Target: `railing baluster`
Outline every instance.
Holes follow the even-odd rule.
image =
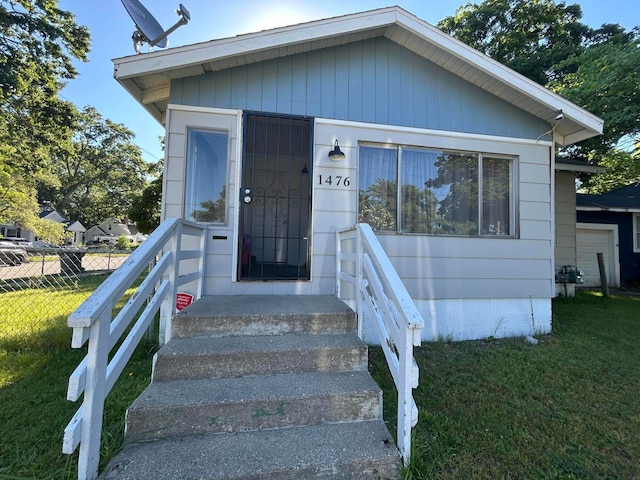
[[[86,379],[82,411],[82,421],[80,437],[80,447],[78,465],[78,480],[93,480],[97,477],[104,405],[104,400],[107,394],[105,387],[109,348],[109,330],[113,304],[108,304],[98,318],[90,327],[87,357]]]
[[[198,272],[180,279],[197,282],[196,299],[202,296],[205,235],[207,227],[180,219],[166,219],[121,267],[112,273],[78,309],[68,318],[68,326],[73,327],[72,348],[79,348],[88,342],[88,353],[70,378],[69,399],[77,399],[84,390],[84,401],[66,428],[63,440],[63,453],[71,454],[79,444],[78,478],[82,480],[94,480],[98,473],[101,433],[105,399],[148,326],[152,324],[161,302],[165,307],[164,330],[160,340],[169,340],[171,320],[175,312],[176,292],[178,281],[182,234],[199,237],[199,254],[189,253],[186,257],[198,260]],[[112,319],[113,307],[149,265],[153,265],[147,276],[121,310],[116,319]],[[109,353],[134,319],[135,323],[109,362]],[[172,250],[159,261],[154,261],[168,246]],[[165,280],[160,283],[154,294],[150,295],[153,285],[164,276]],[[138,318],[136,314],[146,298],[147,305]]]
[[[337,290],[339,297],[343,299],[340,282],[347,277],[343,271],[342,263],[348,261],[354,264],[356,285],[356,311],[358,318],[358,334],[362,337],[362,326],[365,310],[368,311],[379,335],[385,357],[398,391],[397,444],[405,465],[409,465],[411,448],[411,430],[417,420],[417,409],[412,394],[412,389],[417,387],[418,371],[413,355],[413,346],[419,346],[424,322],[401,280],[369,225],[359,224],[354,227],[337,232],[336,237],[337,252],[336,271]],[[353,251],[346,252],[342,245],[343,240],[352,238],[354,232],[356,240]]]

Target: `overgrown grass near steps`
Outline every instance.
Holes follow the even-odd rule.
[[[66,324],[66,318],[97,286],[95,277],[82,280],[78,288],[71,291],[53,292],[34,289],[0,295],[0,479],[77,479],[77,454],[70,456],[61,453],[64,428],[80,405],[66,400],[68,378],[85,354],[85,349],[75,350],[70,348],[71,331]],[[101,458],[102,465],[119,450],[123,442],[124,412],[129,405],[149,383],[153,345],[141,344],[106,401]],[[51,317],[43,314],[37,322],[25,322],[8,312],[10,304],[20,295],[28,296],[30,305],[37,309],[39,305],[59,302],[65,308],[57,308],[58,315]]]
[[[414,393],[421,414],[414,434],[413,459],[404,476],[413,479],[615,479],[640,479],[640,298],[616,297],[604,298],[594,293],[579,293],[575,299],[553,300],[553,333],[539,338],[538,346],[526,345],[522,339],[425,344],[415,351],[420,370],[420,386]],[[396,394],[380,348],[370,348],[370,369],[384,390],[385,420],[395,430]]]

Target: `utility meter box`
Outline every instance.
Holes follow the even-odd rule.
[[[560,271],[556,275],[556,282],[563,283],[570,283],[581,284],[584,282],[583,277],[583,271],[578,270],[577,266],[573,265],[566,265],[561,267]]]

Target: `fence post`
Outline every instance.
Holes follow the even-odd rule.
[[[78,480],[93,480],[97,477],[100,453],[100,443],[104,408],[106,376],[110,341],[109,337],[111,317],[113,305],[109,303],[99,317],[93,323],[90,328],[89,337],[84,398],[82,406],[82,420],[78,466]]]

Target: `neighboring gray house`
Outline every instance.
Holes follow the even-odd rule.
[[[532,315],[538,331],[550,332],[556,258],[570,263],[574,255],[564,250],[567,218],[556,232],[556,217],[565,213],[555,199],[566,201],[570,175],[555,163],[555,145],[568,145],[602,133],[602,120],[458,41],[397,6],[113,60],[116,78],[166,130],[166,151],[161,217],[183,217],[209,225],[204,294],[335,294],[335,231],[362,221],[370,222],[425,319],[424,339],[450,338],[456,340],[530,334]],[[339,147],[345,156],[328,155]]]

